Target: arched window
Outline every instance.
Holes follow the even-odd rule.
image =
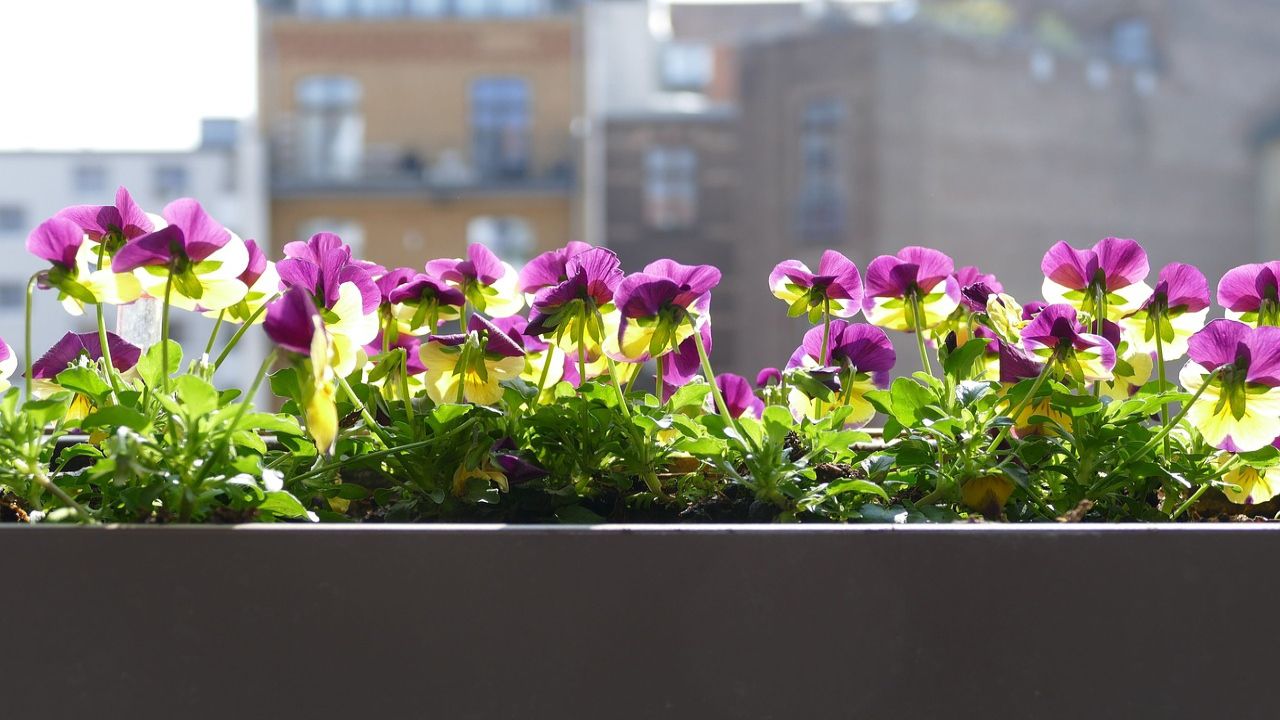
[[[468,245],[478,243],[486,246],[502,259],[519,268],[531,259],[535,244],[534,233],[529,223],[521,218],[512,216],[482,216],[471,219],[467,228],[467,241]]]
[[[362,87],[359,81],[351,77],[336,75],[314,75],[300,79],[295,87],[298,122],[298,170],[306,177],[318,179],[353,179],[359,177],[363,156],[363,119],[361,111]]]

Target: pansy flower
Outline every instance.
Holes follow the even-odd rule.
[[[1217,288],[1217,302],[1226,309],[1226,317],[1257,326],[1280,326],[1280,298],[1277,291],[1280,286],[1280,261],[1271,261],[1264,263],[1248,264],[1236,267],[1224,274]]]
[[[222,312],[223,317],[234,322],[243,323],[248,321],[252,318],[255,324],[263,322],[265,315],[260,311],[265,305],[279,294],[281,282],[275,263],[268,259],[254,239],[244,241],[249,258],[245,269],[238,278],[247,290],[245,296],[238,302],[222,311],[206,311],[207,316],[216,317]]]
[[[1280,328],[1267,326],[1255,328],[1235,320],[1219,319],[1211,322],[1191,337],[1188,343],[1188,360],[1180,374],[1180,382],[1187,391],[1198,394],[1186,414],[1187,421],[1200,432],[1206,442],[1220,449],[1235,452],[1251,452],[1272,443],[1280,434]]]
[[[1273,466],[1264,468],[1242,465],[1238,465],[1228,470],[1221,479],[1225,484],[1221,489],[1231,503],[1250,505],[1267,502],[1280,493],[1280,477]],[[1224,457],[1222,463],[1228,462]]]
[[[863,285],[861,276],[855,264],[840,252],[833,250],[825,250],[821,257],[817,273],[812,272],[806,265],[798,260],[786,260],[776,265],[769,277],[769,285],[774,296],[788,303],[788,315],[792,317],[807,315],[810,322],[817,322],[826,313],[835,317],[846,318],[854,316],[860,311],[863,297]]]
[[[954,333],[957,345],[964,345],[972,335],[973,316],[987,313],[988,300],[1003,293],[1003,286],[993,275],[984,273],[975,266],[965,266],[956,270],[955,277],[961,290],[960,303],[948,318],[931,333],[931,340],[944,342],[949,334]]]
[[[56,382],[57,375],[71,367],[80,363],[95,364],[103,357],[99,334],[95,332],[84,333],[67,333],[41,357],[32,363],[33,394],[37,397],[47,397],[61,389]],[[106,332],[112,367],[119,373],[127,373],[135,367],[141,355],[141,350],[114,333]],[[91,399],[81,394],[76,393],[66,416],[68,420],[79,420],[88,416],[94,409]]]
[[[630,361],[642,361],[650,357],[659,357],[673,350],[693,335],[694,329],[709,321],[710,292],[720,281],[722,273],[711,265],[684,265],[671,260],[659,260],[647,265],[642,272],[625,277],[617,286],[613,300],[620,313],[617,336],[619,353]]]
[[[763,412],[765,406],[763,401],[755,394],[750,382],[742,376],[730,373],[721,373],[716,378],[716,382],[730,415],[735,419],[744,416],[759,419]],[[706,412],[711,413],[717,412],[713,398],[709,395],[706,399]]]
[[[525,369],[519,374],[521,378],[535,387],[550,388],[560,381],[563,376],[565,364],[565,352],[559,348],[546,342],[536,335],[527,333],[528,322],[522,317],[518,315],[505,318],[494,318],[492,324],[504,332],[525,351]]]
[[[346,378],[366,361],[364,347],[376,337],[379,330],[378,310],[381,304],[381,294],[371,274],[369,265],[352,259],[351,249],[330,233],[318,233],[306,243],[290,243],[286,248],[287,257],[275,266],[285,288],[301,288],[311,297],[323,320],[331,351],[330,356],[335,372]]]
[[[960,287],[954,275],[954,264],[951,258],[939,251],[910,245],[894,255],[883,255],[874,259],[867,268],[863,308],[869,321],[878,326],[899,331],[929,330],[945,322],[960,303]]]
[[[1137,310],[1151,296],[1151,289],[1144,281],[1149,271],[1148,257],[1141,246],[1133,239],[1105,238],[1088,249],[1076,249],[1064,242],[1055,243],[1042,259],[1041,269],[1045,277],[1042,287],[1044,298],[1051,304],[1067,304],[1096,318],[1100,315],[1099,300],[1105,305],[1106,319],[1115,321]]]
[[[677,346],[674,351],[661,356],[657,360],[662,380],[662,401],[666,402],[677,389],[689,383],[702,372],[701,359],[692,334]],[[714,346],[710,323],[705,323],[698,327],[705,351],[710,355]]]
[[[142,292],[141,285],[132,274],[113,272],[110,268],[94,269],[96,260],[85,242],[85,234],[81,226],[60,214],[40,224],[28,235],[26,249],[34,255],[50,262],[51,266],[40,278],[41,286],[59,289],[59,301],[70,314],[81,315],[85,304],[102,303],[129,303],[137,299]]]
[[[0,338],[0,392],[6,391],[10,386],[9,379],[15,373],[17,366],[17,359],[9,345]]]
[[[222,310],[240,302],[249,290],[239,278],[249,265],[249,251],[244,242],[212,218],[197,201],[184,197],[164,207],[162,215],[169,224],[165,227],[129,241],[112,257],[111,269],[118,273],[133,271],[146,294],[164,300],[167,287],[171,284],[169,304],[188,310]]]
[[[483,316],[474,313],[469,320],[467,334],[433,335],[421,344],[420,355],[427,371],[424,379],[429,397],[438,403],[463,401],[484,405],[494,405],[501,399],[503,390],[499,382],[519,377],[526,367],[525,351],[511,337]]]
[[[1052,304],[1045,307],[1021,332],[1022,346],[1028,353],[1044,362],[1055,362],[1056,366],[1079,381],[1103,381],[1111,379],[1116,362],[1116,351],[1111,342],[1099,335],[1087,333],[1078,321],[1075,308],[1066,304]]]
[[[461,290],[469,304],[479,311],[494,317],[505,317],[518,313],[524,306],[525,298],[518,288],[519,273],[509,264],[501,260],[488,248],[482,244],[473,243],[467,246],[467,259],[444,259],[432,260],[426,264],[426,273],[449,283]]]
[[[300,388],[304,419],[307,429],[321,454],[333,454],[339,430],[336,400],[336,388],[331,345],[322,317],[309,291],[299,285],[286,290],[280,298],[268,305],[263,327],[268,336],[281,347],[294,355],[295,360],[301,364],[303,372],[299,373]]]
[[[440,323],[458,318],[466,299],[462,291],[440,279],[424,273],[414,273],[409,279],[390,290],[386,297],[390,305],[390,311],[397,324],[398,331],[415,335],[424,335],[436,332]]]
[[[1157,351],[1157,336],[1164,360],[1178,359],[1185,354],[1188,338],[1204,326],[1210,303],[1208,287],[1204,274],[1193,266],[1181,263],[1171,263],[1160,270],[1154,290],[1137,311],[1120,321],[1132,351],[1139,353],[1153,353]]]
[[[530,260],[520,271],[518,277],[518,290],[529,296],[532,302],[532,295],[543,289],[559,284],[569,279],[568,264],[569,259],[593,248],[591,244],[579,241],[570,241],[566,246],[542,253]]]
[[[603,321],[602,315],[612,313],[615,292],[623,278],[619,258],[611,251],[604,248],[590,248],[569,258],[565,264],[565,279],[553,285],[545,286],[535,294],[526,333],[531,335],[552,336],[559,347],[566,350],[598,346],[603,342],[606,326],[612,324]]]
[[[57,216],[71,221],[81,228],[86,237],[95,244],[105,244],[103,250],[108,257],[114,256],[125,243],[152,232],[165,224],[164,220],[143,211],[124,187],[118,187],[114,205],[101,206],[91,205],[70,206],[59,212]]]
[[[782,376],[780,371],[776,368],[772,367],[764,367],[757,374],[755,382],[757,388],[764,388],[773,385],[777,385],[781,383]]]
[[[875,416],[875,409],[865,397],[872,389],[888,387],[889,373],[896,361],[896,353],[887,335],[880,328],[864,324],[853,324],[837,319],[831,323],[826,350],[828,366],[822,366],[824,327],[813,327],[806,333],[801,344],[792,355],[787,365],[788,370],[799,368],[811,371],[827,371],[836,373],[840,382],[831,404],[837,406],[846,405],[854,409],[846,421],[849,425],[862,426]],[[816,405],[794,390],[791,397],[793,413],[816,419]]]
[[[469,467],[465,464],[458,466],[453,476],[452,488],[454,496],[461,497],[466,494],[468,484],[474,479],[497,485],[502,492],[508,492],[511,485],[517,485],[548,476],[548,472],[517,455],[515,443],[508,437],[494,444],[489,454],[482,459],[477,467]]]

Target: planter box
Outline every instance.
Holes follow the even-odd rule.
[[[1280,532],[1261,526],[988,526],[495,527],[491,526],[0,528],[2,632],[0,717],[777,718],[1069,718],[1274,717],[1272,615],[1279,589]]]

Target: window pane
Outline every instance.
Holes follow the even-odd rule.
[[[676,43],[665,46],[661,55],[661,74],[664,87],[673,90],[703,90],[710,84],[713,72],[713,56],[711,48],[705,45],[688,43]]]
[[[801,121],[800,145],[801,171],[797,202],[797,231],[801,240],[810,243],[832,242],[843,229],[845,220],[844,171],[841,153],[841,143],[844,109],[840,102],[831,98],[818,98],[807,103]]]
[[[104,167],[100,165],[78,165],[73,172],[73,185],[76,192],[81,193],[95,193],[104,191],[106,187],[106,172]]]
[[[26,221],[24,208],[16,205],[0,205],[0,232],[22,232],[28,229]]]
[[[653,146],[646,154],[645,161],[646,173],[644,191],[645,218],[650,226],[663,231],[689,227],[695,222],[697,213],[697,154],[690,146]]]
[[[473,161],[479,174],[486,179],[514,179],[526,177],[529,169],[530,143],[530,103],[528,83],[523,78],[505,77],[491,77],[474,80],[471,87],[471,118],[473,142]]]
[[[360,107],[362,87],[358,80],[346,76],[320,75],[301,78],[294,89],[298,103],[297,118],[298,125],[297,170],[304,177],[326,179],[352,179],[360,176],[363,163],[363,117]]]
[[[155,168],[155,191],[157,196],[167,199],[175,198],[188,193],[188,173],[185,167],[178,165],[161,165]]]

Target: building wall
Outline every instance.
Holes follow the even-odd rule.
[[[1214,284],[1227,268],[1261,258],[1263,240],[1259,179],[1263,156],[1253,137],[1260,124],[1280,114],[1280,47],[1265,40],[1280,24],[1280,4],[1237,0],[1212,6],[1193,3],[1091,3],[1077,6],[1082,43],[1078,53],[1056,53],[1048,78],[1030,72],[1033,54],[1043,49],[1027,35],[967,36],[921,22],[873,28],[828,24],[792,36],[749,44],[743,51],[742,140],[743,184],[740,241],[760,250],[747,254],[747,277],[758,277],[788,256],[814,262],[822,248],[801,246],[793,224],[800,165],[800,114],[806,99],[817,94],[840,98],[848,113],[841,146],[846,163],[846,228],[831,242],[863,266],[873,257],[913,243],[941,248],[957,260],[996,273],[1010,291],[1025,300],[1039,296],[1041,255],[1053,241],[1066,240],[1079,248],[1108,235],[1137,238],[1149,250],[1154,271],[1174,259],[1199,265]],[[786,317],[783,304],[761,291],[742,295],[759,333],[738,349],[756,365],[781,363],[805,327]],[[1106,58],[1106,36],[1088,36],[1129,12],[1145,12],[1156,34],[1159,59],[1151,83]],[[1023,21],[1062,3],[1017,3]],[[897,338],[904,367],[917,364],[908,338]],[[1099,62],[1105,66],[1105,81],[1090,77]]]
[[[364,225],[366,254],[376,261],[420,265],[425,258],[458,253],[465,243],[467,221],[481,216],[516,215],[531,225],[538,250],[561,245],[578,233],[572,177],[578,158],[571,127],[581,108],[577,17],[565,15],[505,20],[463,20],[404,18],[391,20],[321,21],[264,12],[261,25],[260,88],[263,127],[273,145],[272,173],[276,180],[295,181],[289,155],[294,134],[295,82],[311,74],[339,74],[361,82],[366,163],[380,157],[389,163],[410,152],[429,169],[446,152],[468,160],[471,152],[470,83],[483,76],[518,76],[528,81],[531,91],[531,166],[528,179],[505,182],[503,188],[474,187],[455,193],[433,186],[419,174],[392,193],[358,178],[342,188],[293,186],[288,193],[273,192],[273,244],[295,240],[299,225],[309,217],[345,217]],[[532,186],[549,183],[557,188],[552,192],[530,191]]]

